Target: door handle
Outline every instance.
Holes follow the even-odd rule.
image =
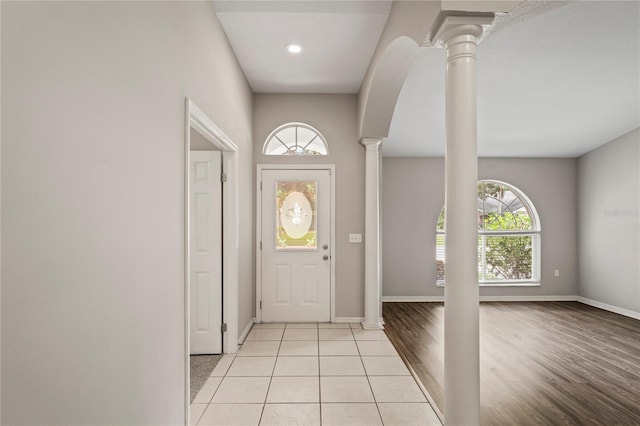
[[[328,249],[328,245],[324,244],[326,245],[323,245],[322,249],[323,247],[323,250],[327,250]]]
[[[323,257],[323,261],[324,259],[325,261],[329,259],[329,256],[328,255],[324,255]]]

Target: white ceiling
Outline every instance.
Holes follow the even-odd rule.
[[[254,92],[263,93],[357,93],[359,89],[387,19],[392,1],[247,1],[214,1],[217,15],[242,68]],[[299,55],[290,55],[284,46],[291,42],[302,44],[304,51]]]
[[[509,21],[495,29],[478,48],[478,144],[480,156],[525,157],[575,157],[640,126],[640,1],[579,1],[555,8],[541,15]],[[218,16],[254,92],[289,93],[357,93],[387,18],[390,5],[389,1],[220,1],[214,2]],[[396,107],[389,136],[383,146],[384,156],[439,156],[444,154],[444,50],[424,47],[404,86]],[[301,42],[305,50],[301,56],[293,57],[286,52],[284,46],[291,41]]]
[[[522,22],[515,23],[492,32],[478,48],[478,151],[480,156],[523,157],[576,157],[640,126],[640,2],[583,1],[568,4]],[[384,156],[444,156],[445,129],[444,124],[444,50],[424,48],[422,53],[406,81],[396,107],[389,136],[383,145]]]

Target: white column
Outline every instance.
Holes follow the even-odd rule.
[[[379,192],[379,150],[382,140],[378,138],[362,138],[361,143],[366,147],[365,162],[365,273],[364,279],[365,283],[365,318],[361,325],[366,329],[382,329],[380,305],[381,307],[380,292],[381,288],[380,263]]]
[[[476,86],[476,51],[477,41],[482,32],[482,24],[490,24],[491,18],[445,17],[434,38],[446,47],[446,139],[445,162],[446,251],[445,266],[446,279],[445,294],[445,425],[480,425],[479,328],[479,303],[477,241],[477,147]]]

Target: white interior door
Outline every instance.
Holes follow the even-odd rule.
[[[331,231],[331,180],[330,169],[318,170],[262,170],[261,181],[261,268],[262,322],[294,321],[305,322],[330,321],[331,297],[330,283],[331,275],[330,247]]]
[[[221,155],[219,151],[190,151],[190,158],[190,245],[190,354],[217,354],[222,352],[222,218]]]

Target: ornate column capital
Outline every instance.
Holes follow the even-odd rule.
[[[364,138],[361,138],[360,143],[368,150],[372,149],[377,150],[378,150],[383,141],[383,138],[362,137]]]
[[[453,39],[459,36],[473,37],[474,41],[479,40],[485,28],[489,27],[493,23],[495,15],[492,13],[479,13],[466,15],[440,13],[432,29],[430,40],[430,45],[437,47],[445,46]]]

